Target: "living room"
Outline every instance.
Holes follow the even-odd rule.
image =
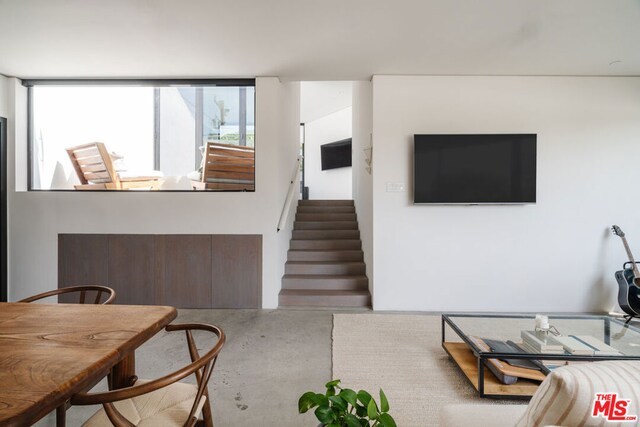
[[[315,425],[313,416],[297,414],[297,397],[307,390],[320,391],[329,379],[340,378],[344,387],[386,391],[397,425],[436,425],[444,402],[427,404],[430,416],[417,423],[410,413],[439,397],[433,394],[409,401],[396,390],[416,386],[410,379],[391,381],[394,372],[364,371],[367,383],[350,383],[358,377],[335,360],[350,360],[336,345],[350,341],[368,345],[360,336],[341,335],[348,316],[372,316],[359,327],[366,336],[366,322],[389,322],[389,335],[406,326],[393,316],[424,316],[436,322],[411,332],[428,331],[436,366],[450,375],[436,381],[443,390],[462,391],[462,403],[504,403],[478,397],[440,345],[440,313],[506,313],[533,316],[621,313],[615,274],[628,259],[624,246],[610,229],[615,223],[625,231],[631,250],[640,251],[639,199],[633,196],[640,174],[636,159],[640,158],[640,55],[637,50],[639,3],[494,1],[487,5],[439,1],[402,7],[370,3],[306,5],[284,0],[270,6],[256,2],[228,5],[185,2],[176,5],[120,2],[109,6],[97,2],[39,1],[0,4],[0,117],[7,117],[6,175],[7,265],[6,300],[11,303],[64,285],[60,282],[61,236],[86,235],[205,236],[260,236],[261,247],[255,263],[259,298],[252,308],[183,310],[177,302],[164,299],[160,305],[176,306],[180,318],[218,324],[228,335],[210,384],[214,419],[218,425],[241,425],[243,419],[271,426],[277,417],[256,414],[260,399],[259,372],[245,370],[239,377],[257,388],[224,385],[237,367],[232,362],[247,357],[240,343],[245,336],[256,353],[250,363],[260,364],[262,355],[291,389],[272,404],[288,415],[280,417],[280,425]],[[70,85],[82,80],[221,80],[255,78],[255,191],[38,191],[30,186],[31,138],[29,80],[66,80]],[[281,310],[278,299],[297,208],[297,193],[286,203],[300,177],[291,178],[300,152],[300,82],[321,80],[352,81],[352,191],[373,313],[360,310]],[[534,203],[414,204],[414,135],[536,134],[536,182]],[[230,21],[209,25],[200,10],[213,15],[222,6],[247,22],[241,35]],[[298,350],[306,354],[295,372],[279,371]],[[279,335],[275,342],[293,353],[277,352],[259,342]],[[144,365],[162,346],[152,343],[148,355],[138,354],[138,365]],[[71,407],[67,424],[82,423],[84,414]],[[304,359],[320,366],[306,381]],[[264,16],[278,16],[283,26],[267,25]],[[81,261],[101,257],[86,250]],[[159,376],[170,371],[154,370],[144,375]],[[300,325],[296,335],[286,335],[293,325]],[[305,342],[307,349],[296,349],[295,342]],[[233,400],[242,391],[243,402]]]

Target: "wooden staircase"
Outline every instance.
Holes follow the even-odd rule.
[[[279,295],[279,307],[350,307],[365,308],[371,306],[371,298],[368,287],[368,280],[366,276],[360,237],[353,200],[300,200],[298,206],[288,253],[288,259],[285,265],[285,274],[282,279],[282,289]]]

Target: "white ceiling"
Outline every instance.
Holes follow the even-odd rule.
[[[375,74],[598,75],[640,75],[640,0],[226,0],[0,0],[0,73],[22,77],[222,77],[278,76],[287,80],[342,80],[365,79]]]

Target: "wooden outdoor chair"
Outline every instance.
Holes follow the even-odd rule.
[[[213,424],[207,386],[219,353],[225,342],[225,333],[217,326],[205,324],[173,324],[166,327],[166,331],[185,331],[190,356],[192,363],[172,373],[155,380],[137,380],[131,387],[105,392],[76,394],[71,399],[72,405],[90,405],[103,404],[102,408],[82,425],[92,427],[103,426],[130,427],[142,424],[146,426],[182,426],[189,427],[199,425],[212,427]],[[196,330],[210,332],[218,337],[211,349],[204,356],[199,355],[192,332]],[[177,382],[195,373],[197,385]],[[203,419],[198,419],[201,413]]]
[[[217,190],[254,191],[255,187],[255,151],[253,147],[225,144],[214,142],[207,142],[203,159],[201,177],[200,182],[194,182],[194,188],[198,189]]]
[[[89,303],[98,304],[111,304],[114,300],[116,296],[116,292],[109,287],[97,285],[84,285],[80,286],[74,286],[61,288],[31,296],[22,300],[18,301],[27,303],[32,302],[46,298],[56,296],[63,296],[59,298],[59,302],[75,302],[70,298],[72,294],[78,294],[78,303],[81,304]],[[92,296],[95,292],[95,298],[87,300],[87,293]],[[107,298],[102,303],[101,301],[104,293]]]
[[[124,172],[119,172],[115,170],[111,157],[104,144],[100,142],[94,142],[87,144],[73,147],[66,149],[72,164],[81,183],[82,184],[74,186],[76,190],[122,190],[147,188],[157,190],[159,187],[162,174],[156,170],[146,174],[138,174],[134,175]]]
[[[114,300],[116,296],[116,292],[109,287],[97,285],[83,285],[81,286],[73,286],[61,288],[31,296],[27,298],[23,299],[17,302],[29,303],[51,297],[58,296],[60,302],[66,303],[73,302],[72,294],[78,294],[77,303],[82,304],[111,304]],[[70,406],[69,401],[64,404],[56,408],[56,427],[64,427],[66,423],[66,411]],[[103,294],[107,298],[102,301]],[[91,298],[94,292],[96,297]]]

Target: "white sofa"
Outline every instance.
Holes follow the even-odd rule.
[[[600,410],[597,416],[593,416],[596,394],[609,395],[615,394],[618,402],[622,400],[630,400],[625,404],[619,405],[626,408],[626,416],[640,416],[640,361],[606,361],[600,362],[574,364],[554,370],[543,382],[527,405],[446,405],[441,412],[440,425],[444,427],[484,427],[488,426],[495,427],[508,426],[515,427],[562,426],[615,426],[620,425],[629,426],[640,425],[639,418],[634,422],[621,422],[617,420],[607,420],[604,413],[607,405],[605,400],[599,402]]]

